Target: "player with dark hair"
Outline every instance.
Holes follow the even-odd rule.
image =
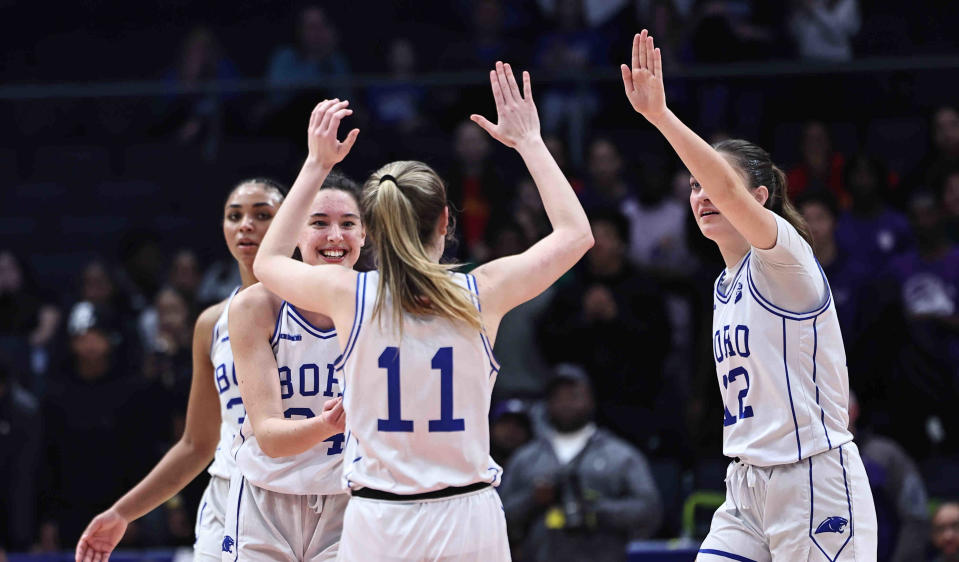
[[[237,292],[257,282],[253,272],[253,261],[265,233],[285,196],[285,188],[270,179],[255,178],[240,182],[230,193],[224,205],[222,227],[227,246],[240,270],[242,283],[229,298],[204,310],[196,321],[193,339],[193,375],[183,435],[144,479],[107,510],[94,518],[81,536],[76,548],[76,560],[87,562],[106,560],[122,538],[130,522],[148,513],[179,492],[209,465],[210,480],[199,507],[196,526],[195,560],[218,561],[221,556],[225,511],[230,479],[236,466],[229,450],[246,414],[239,392],[229,341],[227,312],[230,302]]]
[[[814,256],[803,220],[787,199],[785,176],[760,147],[743,140],[727,140],[711,146],[685,125],[666,107],[661,56],[645,29],[634,37],[631,66],[620,66],[625,90],[631,105],[664,135],[690,171],[690,205],[702,234],[716,243],[727,267],[715,283],[712,344],[724,406],[723,454],[732,459],[727,472],[727,501],[715,512],[710,531],[699,550],[698,560],[822,560],[876,560],[877,522],[871,491],[860,455],[847,427],[849,386],[843,342],[829,285]]]
[[[257,284],[239,294],[230,305],[230,332],[240,389],[248,415],[236,439],[233,453],[238,467],[231,482],[222,551],[224,561],[249,560],[334,560],[337,552],[348,495],[342,481],[344,413],[341,403],[342,387],[333,366],[340,354],[340,344],[331,318],[299,308],[269,292],[263,284]],[[298,237],[297,247],[306,265],[337,264],[351,269],[359,258],[365,239],[359,207],[359,190],[355,182],[335,172],[328,175],[310,205],[309,216]]]

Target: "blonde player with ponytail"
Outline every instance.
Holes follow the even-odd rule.
[[[374,172],[362,189],[363,222],[374,245],[379,271],[360,273],[324,265],[312,268],[288,258],[295,244],[297,227],[305,219],[306,205],[330,168],[345,156],[359,131],[353,130],[342,144],[335,139],[339,121],[349,113],[345,102],[325,101],[315,108],[309,131],[310,154],[253,267],[266,287],[296,305],[328,315],[344,338],[341,369],[348,434],[343,477],[353,496],[347,508],[339,551],[339,560],[509,560],[503,505],[491,487],[499,483],[501,469],[489,457],[488,408],[498,367],[491,350],[501,318],[508,310],[538,295],[576,263],[593,243],[589,223],[574,193],[542,141],[528,73],[524,73],[522,94],[509,66],[498,62],[490,76],[498,117],[496,125],[477,115],[471,118],[495,138],[520,152],[541,194],[554,231],[524,253],[495,260],[464,276],[439,263],[451,225],[444,183],[428,165],[416,161],[393,162]]]
[[[697,560],[780,561],[875,561],[877,553],[877,520],[869,484],[860,455],[848,429],[848,377],[843,343],[829,285],[809,245],[806,226],[787,198],[785,177],[763,149],[744,140],[729,140],[710,146],[684,124],[666,107],[660,51],[645,30],[634,38],[631,66],[621,65],[624,88],[631,105],[664,135],[691,172],[690,204],[701,232],[716,243],[727,267],[715,283],[712,345],[724,407],[723,454],[732,460],[727,470],[725,503],[715,512],[709,533],[700,548]]]

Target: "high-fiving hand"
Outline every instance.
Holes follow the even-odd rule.
[[[321,101],[312,111],[308,128],[308,146],[309,152],[308,159],[328,169],[343,160],[352,147],[359,133],[359,129],[353,128],[343,142],[337,141],[338,126],[343,118],[352,114],[352,110],[347,108],[349,101],[345,100],[334,99]]]
[[[485,118],[477,114],[473,114],[469,117],[493,137],[507,146],[515,148],[528,141],[540,139],[540,124],[537,111],[532,98],[529,72],[523,71],[523,94],[521,95],[510,65],[497,61],[495,69],[490,71],[490,78],[497,114],[497,123],[493,124]]]
[[[654,40],[644,28],[641,33],[635,35],[632,47],[632,68],[624,64],[620,66],[626,94],[633,108],[648,120],[653,121],[665,113],[667,109],[663,84],[662,61],[660,49],[654,47]]]

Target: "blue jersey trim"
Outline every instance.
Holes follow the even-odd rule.
[[[487,336],[484,327],[480,332],[481,340],[488,359],[490,363],[492,371],[498,373],[500,368],[499,363],[496,359],[493,352],[493,348]],[[479,311],[481,312],[478,287],[475,276],[466,273],[467,286],[472,291],[475,296],[476,304]]]
[[[722,282],[726,274],[725,270],[720,274],[715,283],[715,293],[718,300],[723,304],[727,304],[733,293],[732,289],[734,288],[735,284],[744,268],[748,264],[751,253],[751,251],[746,254],[746,255],[742,263],[736,272],[729,286],[730,290],[728,294],[724,293],[721,288]]]
[[[798,454],[797,461],[802,460],[801,443],[798,428],[798,424],[793,399],[791,393],[791,388],[788,365],[787,354],[786,321],[786,317],[782,319],[783,326],[782,330],[783,334],[783,354],[784,368],[790,405],[794,422]]]
[[[219,337],[219,321],[226,313],[228,316],[228,310],[233,298],[239,291],[241,287],[237,286],[233,290],[227,299],[224,310],[220,314],[213,326],[210,348],[210,355],[212,361],[212,356]]]
[[[816,394],[816,403],[819,405],[821,413],[821,421],[827,441],[828,446],[830,450],[832,449],[831,440],[828,433],[824,418],[824,410],[820,401],[820,393],[816,379],[817,373],[817,367],[816,358],[818,347],[818,337],[817,322],[818,318],[813,318],[814,347],[812,356],[813,368],[812,379],[814,383]]]
[[[245,477],[241,477],[241,481],[240,488],[238,496],[237,505],[237,522],[235,531],[234,546],[236,550],[236,555],[234,558],[234,562],[238,561],[239,551],[239,526],[240,518],[239,516],[241,504],[242,504],[243,490],[245,483]]]
[[[854,535],[854,528],[853,515],[850,496],[848,488],[848,482],[843,457],[841,445],[838,447],[840,462],[843,472],[844,485],[846,494],[849,518],[850,534],[839,549],[834,557],[830,557],[816,539],[813,530],[814,518],[814,485],[812,465],[813,456],[808,459],[809,465],[810,497],[810,512],[809,537],[817,547],[830,562],[834,562],[838,560],[841,553],[852,539]]]
[[[798,321],[803,320],[807,320],[818,316],[827,310],[832,301],[832,296],[828,281],[817,260],[817,265],[823,278],[826,294],[825,302],[817,308],[807,312],[794,312],[777,306],[763,296],[755,285],[751,273],[751,268],[747,268],[747,279],[750,292],[761,306],[771,313],[784,318]]]
[[[237,447],[236,451],[234,453],[234,460],[236,460],[239,451],[245,443],[245,437],[242,432],[242,422],[239,428],[239,433],[238,433],[241,439],[241,443]]]
[[[752,559],[739,555],[720,550],[714,549],[704,549],[702,548],[697,552],[705,554],[710,554],[734,560],[741,562],[757,562]]]
[[[355,304],[355,315],[353,325],[342,355],[341,355],[338,363],[334,363],[334,368],[338,370],[343,369],[357,341],[359,332],[361,328],[365,311],[367,272],[363,272],[358,275],[356,283]]]
[[[271,341],[271,346],[274,346],[278,343],[280,331],[280,326],[281,320],[283,316],[288,303],[284,300],[281,304],[281,306],[278,312],[273,331],[270,341]]]
[[[304,317],[296,309],[292,304],[289,304],[287,308],[287,314],[292,320],[298,324],[311,335],[320,339],[329,339],[337,336],[334,328],[325,331],[319,329],[314,326]]]

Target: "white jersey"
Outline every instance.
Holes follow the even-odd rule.
[[[342,395],[339,382],[335,375],[334,365],[341,352],[335,330],[321,330],[313,326],[291,305],[284,301],[280,309],[271,342],[277,364],[283,411],[286,418],[299,419],[311,418],[321,413],[326,401]],[[299,455],[276,458],[269,457],[260,448],[250,422],[246,421],[242,426],[234,444],[235,461],[246,481],[264,489],[285,494],[302,495],[316,494],[321,495],[342,493],[346,490],[341,483],[344,434],[336,434]]]
[[[383,313],[374,320],[372,314],[378,291],[379,272],[371,271],[357,276],[356,311],[351,333],[339,368],[344,372],[344,404],[348,427],[344,474],[346,485],[351,488],[365,487],[397,494],[414,494],[484,482],[498,485],[502,469],[490,458],[488,416],[491,393],[499,367],[492,355],[492,347],[485,334],[463,322],[432,315],[403,314],[402,338],[393,318],[390,297],[386,299]],[[479,307],[475,279],[470,275],[452,274],[457,282],[472,292]]]
[[[235,467],[235,462],[230,453],[234,438],[238,433],[246,414],[239,391],[231,346],[229,342],[228,321],[228,313],[231,301],[239,290],[238,286],[231,294],[213,329],[210,357],[214,367],[215,383],[219,394],[221,419],[220,438],[215,454],[214,460],[208,470],[211,475],[229,480]]]
[[[769,466],[796,462],[851,441],[852,436],[848,429],[848,374],[842,337],[828,282],[808,245],[788,222],[777,216],[779,233],[776,247],[765,251],[752,248],[737,266],[720,276],[715,285],[712,346],[724,408],[723,454],[756,466]],[[803,273],[822,277],[822,289],[818,307],[796,313],[781,306],[792,289],[784,286],[783,279],[803,279]],[[780,278],[773,278],[764,260],[773,250],[780,261]],[[759,287],[764,287],[767,294],[761,293]]]

